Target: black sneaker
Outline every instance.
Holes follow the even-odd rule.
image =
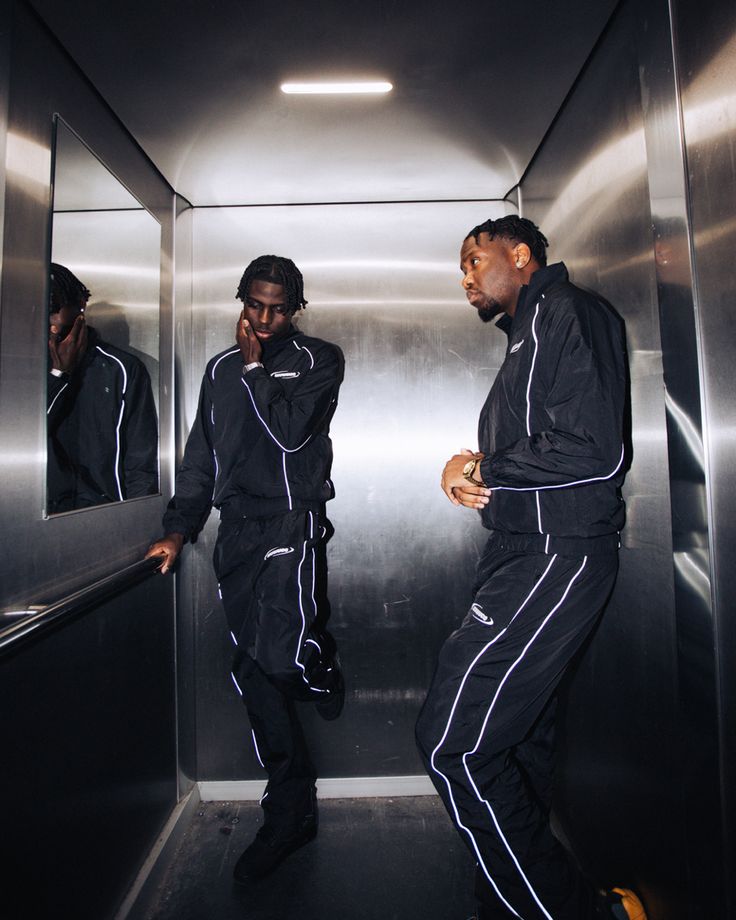
[[[647,920],[646,912],[640,899],[632,890],[623,888],[614,888],[609,891],[603,891],[599,893],[599,899],[597,907],[596,920],[600,917],[603,920]]]
[[[330,721],[337,719],[340,715],[343,709],[345,700],[345,682],[337,660],[336,658],[333,665],[336,672],[333,688],[329,692],[322,695],[315,703],[316,709],[319,715],[325,720]]]
[[[263,878],[276,868],[286,857],[299,848],[314,839],[317,833],[317,815],[315,810],[312,814],[305,816],[295,830],[288,832],[282,829],[277,829],[271,824],[265,824],[260,828],[251,844],[247,847],[238,860],[233,871],[234,881],[243,884]]]

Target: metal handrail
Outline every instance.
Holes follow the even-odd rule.
[[[4,628],[0,628],[0,652],[31,636],[36,634],[65,618],[73,616],[149,576],[161,565],[161,559],[153,557],[141,560],[76,591],[57,601],[39,608],[34,607],[32,612]]]

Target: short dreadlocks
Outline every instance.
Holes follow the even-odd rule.
[[[69,269],[60,264],[52,262],[50,266],[49,312],[53,314],[65,306],[71,306],[80,309],[85,306],[90,296],[90,291]]]
[[[535,224],[528,219],[513,214],[496,220],[489,220],[476,226],[467,234],[466,239],[473,236],[478,243],[480,233],[487,233],[490,239],[499,238],[515,243],[524,243],[529,247],[532,256],[540,266],[546,265],[547,261],[546,249],[549,245],[546,238]]]
[[[248,295],[251,282],[255,280],[260,280],[282,285],[286,295],[286,302],[290,312],[294,313],[306,307],[308,301],[304,298],[303,281],[302,274],[293,261],[288,258],[274,255],[262,255],[252,261],[245,270],[239,284],[236,294],[237,299],[244,301]]]

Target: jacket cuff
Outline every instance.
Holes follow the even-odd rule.
[[[493,461],[493,455],[485,457],[478,465],[478,468],[480,472],[480,477],[485,485],[492,489],[493,477],[492,469]]]

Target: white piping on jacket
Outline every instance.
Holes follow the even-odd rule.
[[[276,437],[270,429],[258,410],[251,390],[245,378],[241,376],[241,381],[247,391],[252,403],[257,416],[271,438],[284,453],[295,453],[304,447],[312,437],[311,433],[298,447],[290,449],[284,446]]]
[[[268,426],[258,410],[251,390],[245,378],[241,376],[241,380],[247,391],[250,397],[257,416],[272,439],[285,453],[295,453],[304,447],[312,437],[311,433],[298,447],[290,449],[284,446],[275,436]],[[310,361],[310,370],[314,368],[315,364],[315,360],[311,351],[305,346],[300,346],[294,341],[293,343],[297,350],[304,351],[309,355]]]
[[[516,487],[496,485],[490,486],[494,490],[517,491],[521,492],[532,491],[537,491],[568,488],[573,486],[585,484],[597,481],[603,481],[613,478],[622,466],[624,460],[625,450],[624,444],[622,443],[620,458],[615,468],[609,474],[593,477],[587,479],[565,483],[550,485],[543,485],[532,487]]]
[[[315,364],[315,360],[311,351],[305,346],[300,346],[295,340],[293,343],[298,350],[306,351],[310,358],[311,363],[310,370],[314,368]]]
[[[56,401],[64,390],[69,386],[68,382],[66,382],[59,391],[54,398],[49,406],[47,411],[47,415],[49,415]]]
[[[289,505],[289,510],[293,510],[293,505],[292,498],[289,485],[286,464],[286,454],[285,450],[282,454],[282,464],[287,494]]]
[[[240,348],[235,348],[220,356],[217,360],[212,367],[210,374],[213,383],[215,379],[215,372],[217,367],[222,360],[229,356],[238,352]]]
[[[115,476],[120,500],[123,501],[124,499],[120,477],[121,447],[120,438],[120,431],[123,419],[125,408],[125,395],[127,388],[127,373],[123,364],[120,360],[97,345],[97,350],[119,364],[122,371],[123,377],[122,396],[119,416],[116,431],[116,447],[115,470]]]
[[[621,456],[614,470],[609,474],[572,482],[560,484],[529,487],[493,486],[493,490],[520,491],[537,491],[565,488],[597,481],[603,481],[611,478],[619,471],[624,459],[625,449],[622,442]],[[532,334],[535,344],[526,392],[527,405],[526,422],[527,435],[531,438],[531,386],[538,350],[538,340],[536,332],[536,323],[541,302],[537,302],[532,323]],[[539,498],[537,494],[537,508],[539,532],[544,533],[541,520],[541,510],[539,502]],[[544,295],[540,298],[544,300]]]

